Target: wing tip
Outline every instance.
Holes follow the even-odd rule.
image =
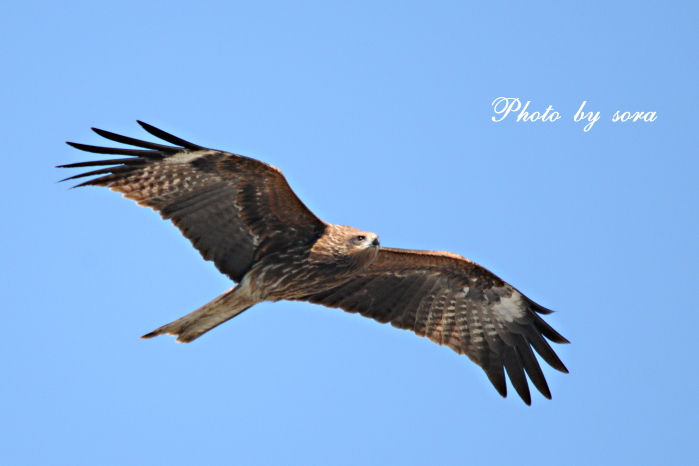
[[[95,127],[90,127],[91,130],[97,134],[103,137],[108,138],[107,134],[108,135],[114,134],[112,133]]]
[[[190,142],[176,136],[142,121],[140,119],[135,121],[147,132],[152,135],[169,143],[174,144],[182,148],[192,150],[206,150],[206,148]]]
[[[527,297],[527,301],[529,301],[530,306],[533,310],[539,314],[545,315],[549,315],[555,313],[555,311],[542,306],[538,304],[532,300],[528,298]]]
[[[502,398],[507,398],[507,386],[504,374],[503,366],[500,366],[500,368],[495,370],[487,370],[486,374],[489,380],[498,393]]]
[[[568,339],[564,337],[557,331],[551,327],[548,323],[544,322],[544,325],[538,325],[535,323],[534,327],[544,336],[551,341],[558,344],[569,344],[571,343]]]

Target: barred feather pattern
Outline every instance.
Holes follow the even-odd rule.
[[[270,253],[276,253],[295,244],[311,244],[324,232],[326,224],[319,219],[298,199],[279,170],[265,163],[239,155],[200,147],[139,121],[147,131],[167,141],[184,147],[168,146],[135,139],[96,129],[97,133],[113,141],[145,148],[150,150],[100,147],[74,143],[68,144],[81,150],[97,153],[136,156],[131,159],[102,160],[65,165],[61,168],[118,165],[81,174],[65,179],[69,180],[96,175],[100,176],[75,186],[103,186],[120,193],[141,205],[160,211],[162,218],[171,220],[190,241],[206,260],[212,260],[220,271],[236,282],[240,282],[247,271],[258,261]]]
[[[551,393],[537,359],[532,350],[532,346],[544,361],[559,371],[567,373],[567,369],[544,338],[557,343],[568,343],[566,339],[544,322],[539,315],[553,312],[535,304],[511,286],[480,266],[452,253],[416,251],[382,248],[375,262],[366,270],[345,284],[313,295],[305,296],[302,300],[359,314],[401,329],[410,330],[438,344],[447,346],[459,354],[465,354],[485,371],[490,381],[503,397],[507,394],[505,375],[506,371],[516,391],[527,404],[532,403],[526,373],[536,388],[547,398],[551,398]]]

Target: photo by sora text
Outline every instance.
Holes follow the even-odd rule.
[[[498,122],[503,121],[510,113],[519,112],[516,118],[516,122],[533,122],[537,121],[546,122],[553,122],[560,119],[561,115],[550,105],[542,112],[537,111],[531,112],[529,110],[530,100],[523,107],[519,98],[513,98],[499,97],[494,100],[492,104],[494,112],[500,117],[493,116],[491,121]],[[649,112],[639,111],[633,112],[617,110],[610,120],[613,122],[651,122],[655,121],[657,117],[656,112]],[[587,101],[583,101],[573,118],[575,122],[586,121],[583,131],[587,133],[600,118],[600,112],[596,112],[590,111],[586,113],[584,109]]]

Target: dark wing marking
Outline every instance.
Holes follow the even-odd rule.
[[[206,260],[212,260],[220,271],[238,283],[254,263],[268,253],[285,249],[293,244],[314,242],[322,233],[326,226],[296,196],[279,170],[265,163],[243,156],[209,149],[196,145],[139,121],[140,125],[151,134],[180,147],[176,147],[138,140],[93,128],[96,133],[113,141],[138,147],[143,149],[109,148],[73,143],[67,143],[80,150],[101,154],[124,155],[132,157],[70,164],[60,166],[66,168],[116,165],[73,176],[66,180],[96,175],[102,175],[77,186],[106,186],[143,206],[148,206],[160,212],[162,218],[171,220],[201,253]]]
[[[377,258],[367,270],[343,285],[300,299],[306,301],[363,315],[384,323],[389,322],[395,327],[414,331],[418,336],[425,336],[437,344],[448,346],[458,353],[465,354],[485,371],[490,381],[504,398],[507,393],[505,375],[506,371],[516,391],[528,405],[531,401],[526,374],[538,390],[547,398],[552,398],[548,386],[532,348],[549,364],[557,370],[568,373],[566,368],[545,339],[558,343],[569,342],[546,323],[539,315],[553,312],[534,303],[508,284],[484,268],[456,254],[448,253],[381,248]]]

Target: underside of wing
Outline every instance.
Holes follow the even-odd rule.
[[[341,286],[302,298],[306,301],[363,315],[384,323],[390,322],[394,327],[410,330],[439,344],[448,346],[460,354],[465,354],[474,362],[483,368],[492,384],[503,397],[507,394],[505,375],[507,373],[516,391],[527,404],[532,404],[526,376],[547,399],[552,396],[533,350],[552,367],[562,372],[569,372],[546,340],[564,344],[569,342],[546,323],[539,315],[553,312],[534,303],[508,284],[484,268],[455,254],[449,253],[382,248],[376,260],[366,271]]]
[[[282,249],[288,245],[314,241],[325,230],[325,224],[312,213],[296,196],[279,170],[262,162],[235,154],[205,148],[176,137],[145,123],[138,123],[152,135],[177,146],[164,145],[123,136],[93,128],[96,133],[110,140],[136,147],[140,149],[101,147],[72,143],[67,143],[78,149],[92,153],[129,156],[125,158],[76,163],[60,166],[67,168],[109,166],[71,177],[65,180],[91,176],[98,176],[77,186],[106,186],[143,206],[150,207],[160,212],[162,218],[171,220],[199,251],[206,260],[212,260],[220,271],[238,283],[255,261],[268,253]]]

